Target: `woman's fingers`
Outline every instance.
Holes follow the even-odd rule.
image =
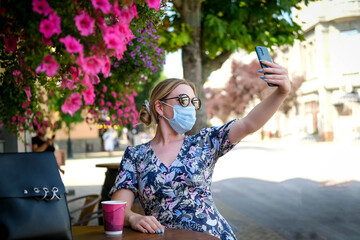
[[[286,69],[279,65],[268,61],[260,61],[267,66],[268,66],[268,68],[264,68],[258,71],[265,74],[261,77],[261,78],[268,83],[279,85],[281,89],[282,90],[280,91],[285,93],[290,91],[290,84],[288,78],[288,74]],[[270,73],[268,74],[265,73]]]
[[[133,225],[132,224],[132,228],[141,232],[146,233],[160,233],[164,232],[165,227],[160,224],[160,223],[155,217],[151,216],[138,216]]]

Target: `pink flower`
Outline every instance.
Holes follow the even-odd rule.
[[[76,87],[77,89],[77,85],[74,84],[74,80],[69,79],[65,77],[65,78],[62,79],[62,81],[61,88],[63,89],[67,88],[71,90],[75,89]]]
[[[129,25],[132,20],[135,16],[138,18],[138,14],[136,9],[136,5],[133,3],[130,7],[126,6],[122,7],[124,8],[119,8],[118,5],[117,1],[114,1],[114,14],[118,17],[119,21],[125,24]]]
[[[54,28],[54,32],[58,34],[62,33],[61,32],[61,18],[54,12],[49,15],[49,19],[53,24]]]
[[[85,105],[93,104],[95,100],[95,96],[96,96],[94,92],[94,87],[92,86],[90,87],[89,87],[85,90],[82,91],[83,96],[85,101]]]
[[[92,85],[96,85],[100,83],[100,77],[99,79],[98,75],[89,75],[89,80]]]
[[[23,109],[28,107],[29,105],[29,101],[28,101],[22,105],[22,107]]]
[[[53,46],[53,44],[51,40],[46,38],[43,36],[41,39],[41,40],[45,46]]]
[[[60,40],[59,41],[65,45],[66,49],[69,53],[76,53],[83,54],[83,46],[79,41],[81,40],[78,40],[75,38],[69,35],[68,35],[64,38],[60,38]]]
[[[124,37],[120,35],[119,31],[113,27],[108,27],[106,30],[105,34],[103,36],[104,41],[107,45],[107,48],[110,49],[121,49],[123,45],[127,45],[125,44],[124,43]]]
[[[46,16],[53,11],[49,5],[46,0],[33,0],[32,3],[33,7],[33,11],[38,13],[40,14],[44,14]]]
[[[78,63],[81,67],[85,74],[90,75],[97,75],[102,70],[103,66],[103,61],[95,56],[84,58],[81,55],[78,59]]]
[[[122,109],[118,109],[117,113],[120,118],[123,114],[123,113]]]
[[[91,87],[94,85],[98,85],[96,84],[100,83],[100,78],[96,75],[85,75],[85,76],[82,81],[82,84],[86,86]]]
[[[104,99],[101,99],[99,105],[102,106],[105,104],[105,103]]]
[[[22,81],[23,81],[23,77],[21,72],[19,70],[15,70],[13,71],[13,75],[15,78],[15,82],[19,87]]]
[[[81,95],[78,93],[72,93],[70,97],[66,99],[64,104],[62,105],[61,109],[65,114],[68,113],[72,116],[73,116],[75,112],[79,109],[82,104],[82,102]]]
[[[84,36],[88,36],[94,33],[95,20],[93,19],[84,11],[82,14],[78,15],[74,18],[76,27],[80,31],[80,35]]]
[[[126,44],[131,41],[135,37],[132,32],[131,29],[130,29],[128,24],[125,24],[119,23],[115,25],[116,30],[118,31],[121,36],[122,34],[125,40]]]
[[[101,70],[101,73],[102,71],[104,77],[107,78],[109,75],[111,68],[110,60],[108,56],[105,56],[103,59],[103,66]]]
[[[156,10],[157,11],[159,10],[160,6],[161,0],[145,0],[147,3],[149,8],[152,8]]]
[[[112,91],[111,93],[114,98],[116,99],[117,96],[116,92]]]
[[[6,48],[6,52],[14,52],[16,50],[17,46],[17,42],[18,38],[13,35],[11,35],[5,38],[4,39],[5,44]]]
[[[99,27],[103,33],[104,31],[105,33],[107,26],[107,25],[103,17],[99,16],[98,16],[96,20],[97,27],[98,25]]]
[[[45,38],[49,38],[54,34],[60,34],[61,32],[61,26],[60,28],[61,18],[54,12],[49,15],[49,19],[42,19],[40,23],[40,27],[39,31],[44,34]]]
[[[30,87],[28,86],[24,86],[23,88],[27,96],[28,100],[29,102],[31,97],[32,96]]]
[[[107,88],[108,87],[104,86],[102,91],[105,93],[107,90]]]
[[[54,60],[53,56],[49,55],[48,55],[46,56],[45,56],[43,61],[36,69],[36,73],[42,72],[46,71],[47,76],[52,77],[56,74],[59,67],[59,64]]]
[[[70,69],[71,74],[73,79],[75,80],[73,81],[78,81],[79,76],[83,76],[82,75],[79,68],[78,68],[71,66]]]
[[[91,0],[93,5],[95,9],[101,9],[101,11],[105,14],[106,14],[110,13],[112,5],[111,7],[111,5],[108,0]]]

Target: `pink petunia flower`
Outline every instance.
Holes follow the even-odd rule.
[[[74,84],[74,80],[68,79],[69,78],[64,78],[62,79],[61,88],[63,89],[67,88],[71,90],[72,90],[78,87],[77,86],[77,85]]]
[[[107,87],[105,86],[104,85],[102,90],[105,94],[107,91]]]
[[[49,19],[42,19],[40,23],[40,27],[39,31],[44,34],[45,38],[49,38],[54,34],[60,34],[61,32],[61,28],[60,24],[61,22],[61,18],[54,12],[49,15]]]
[[[25,102],[22,106],[23,109],[28,107],[30,104],[28,100],[27,102]]]
[[[96,95],[95,95],[94,91],[94,87],[92,86],[90,87],[89,87],[85,90],[82,91],[83,96],[85,101],[85,105],[93,104],[95,100]]]
[[[100,83],[100,77],[99,79],[98,75],[89,75],[89,80],[92,85],[96,85]]]
[[[18,40],[16,36],[12,35],[9,36],[4,38],[4,40],[6,48],[6,52],[14,52],[16,50],[17,46],[17,40]]]
[[[23,82],[23,78],[22,73],[18,70],[14,70],[13,73],[13,77],[14,75],[16,85],[20,86],[21,82]]]
[[[45,56],[43,61],[36,69],[36,73],[42,72],[46,71],[47,76],[52,77],[56,74],[59,67],[59,64],[54,60],[53,56],[49,55],[48,55],[46,56]]]
[[[59,41],[65,45],[66,49],[69,53],[78,53],[82,55],[83,53],[83,46],[79,41],[81,40],[78,40],[75,38],[69,35],[68,35],[64,38],[60,38]]]
[[[24,86],[23,88],[26,94],[28,99],[26,100],[30,101],[31,96],[32,96],[30,87],[28,86]]]
[[[80,76],[82,76],[80,69],[73,66],[71,66],[70,69],[71,74],[73,79],[74,79],[75,82],[78,81]]]
[[[129,25],[132,20],[135,16],[138,18],[138,14],[137,12],[135,3],[133,3],[130,7],[126,6],[122,7],[124,8],[119,8],[118,3],[117,1],[114,1],[114,11],[113,9],[114,14],[118,17],[119,21],[125,24]]]
[[[32,3],[33,7],[33,11],[38,13],[40,14],[44,14],[46,16],[52,12],[53,11],[51,7],[49,5],[46,0],[33,0]]]
[[[110,60],[108,56],[105,56],[103,59],[103,66],[101,70],[101,73],[102,71],[104,77],[107,78],[109,75],[111,69],[111,65]]]
[[[122,45],[124,45],[124,37],[120,35],[120,33],[116,28],[112,27],[108,27],[106,30],[105,34],[103,36],[104,41],[107,45],[107,48],[110,49],[118,49],[122,48]]]
[[[96,85],[100,83],[100,78],[96,75],[85,75],[85,76],[82,81],[82,84],[86,86],[91,87],[94,85]]]
[[[78,93],[72,93],[70,97],[66,99],[64,104],[62,105],[61,109],[65,114],[68,113],[72,116],[73,116],[78,109],[79,109],[82,104],[82,102],[81,95]]]
[[[53,44],[51,40],[52,39],[48,39],[43,36],[41,39],[41,40],[45,46],[53,46]]]
[[[76,27],[80,31],[80,35],[84,36],[88,36],[94,33],[95,22],[96,21],[92,18],[84,11],[82,14],[78,15],[74,18]]]
[[[78,63],[81,67],[85,74],[90,75],[96,75],[100,72],[103,67],[103,61],[95,56],[84,58],[81,56],[80,56],[77,61]]]
[[[161,0],[145,0],[147,3],[149,8],[152,8],[156,10],[157,11],[159,10],[160,6]]]
[[[100,9],[104,14],[106,14],[110,13],[112,5],[111,7],[111,5],[108,0],[91,0],[94,8],[96,9]]]
[[[61,18],[54,12],[49,15],[49,19],[53,24],[54,28],[54,32],[58,34],[61,34],[62,30],[61,32]]]

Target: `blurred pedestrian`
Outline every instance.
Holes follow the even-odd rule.
[[[109,127],[105,133],[104,133],[102,137],[104,141],[104,147],[105,151],[108,151],[110,156],[111,156],[113,151],[114,151],[115,141],[116,136],[115,135],[114,129],[111,127]]]
[[[36,126],[34,126],[34,128],[36,132],[36,136],[32,138],[32,152],[55,152],[54,142],[55,136],[55,134],[50,138],[47,137],[47,128],[46,126],[42,126],[39,128]],[[58,163],[58,168],[60,172],[64,174],[66,172],[62,169]]]

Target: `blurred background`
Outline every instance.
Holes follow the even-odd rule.
[[[144,101],[149,96],[148,90],[161,80],[172,77],[185,78],[195,82],[201,90],[199,94],[204,104],[203,112],[199,114],[196,128],[221,125],[235,118],[242,118],[260,101],[273,91],[259,77],[259,63],[253,50],[256,45],[267,46],[274,61],[287,69],[292,85],[292,91],[280,109],[264,127],[238,144],[235,149],[220,159],[213,177],[213,193],[218,207],[232,226],[239,239],[360,239],[360,178],[358,173],[360,150],[360,0],[287,1],[289,5],[272,11],[273,4],[279,6],[281,1],[227,1],[222,4],[210,0],[204,2],[192,15],[201,14],[201,25],[204,29],[198,33],[202,42],[197,45],[194,39],[197,23],[186,22],[187,13],[179,10],[179,1],[168,1],[163,28],[158,30],[163,40],[159,46],[164,48],[165,63],[160,73],[152,77],[135,99],[137,110],[141,108]],[[71,191],[69,198],[95,193],[100,195],[109,168],[95,165],[107,163],[118,164],[126,147],[150,141],[155,132],[155,128],[134,124],[120,125],[107,123],[112,117],[105,114],[100,121],[95,121],[85,114],[80,121],[65,125],[56,130],[55,148],[67,153],[60,161],[65,172],[62,176],[65,186]],[[0,153],[11,152],[30,152],[32,132],[26,131],[16,135],[10,133],[3,124],[0,128]],[[113,152],[105,151],[103,135],[111,126],[114,130]],[[189,64],[192,60],[203,66],[200,74],[190,75]],[[197,52],[188,46],[200,48],[199,59],[191,51]],[[241,22],[241,26],[234,25],[241,33],[232,30],[233,22]],[[187,9],[190,13],[195,6],[188,5]],[[250,4],[259,4],[261,11],[255,7]],[[237,11],[229,7],[235,3]],[[232,16],[235,11],[239,19]],[[270,16],[261,15],[268,11]],[[232,39],[233,34],[239,41]]]

